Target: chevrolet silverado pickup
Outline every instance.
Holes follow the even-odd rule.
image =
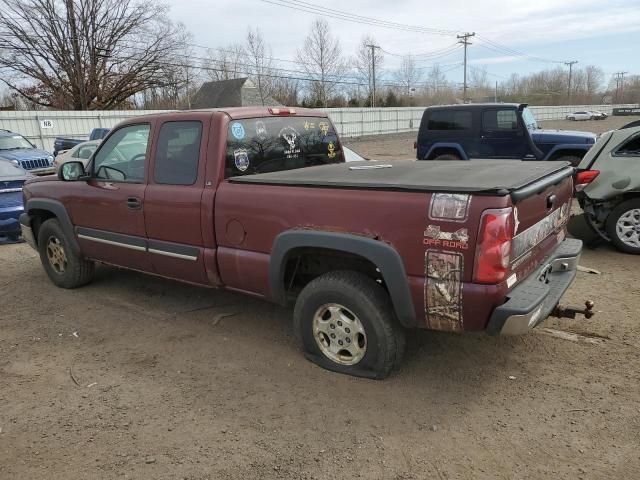
[[[64,163],[57,175],[29,180],[24,187],[25,212],[20,220],[24,237],[38,253],[50,281],[62,288],[76,288],[91,281],[96,263],[110,264],[202,286],[223,288],[293,307],[294,329],[307,358],[329,370],[372,378],[384,378],[401,362],[407,329],[422,328],[462,333],[523,334],[554,313],[561,297],[575,277],[582,243],[565,237],[573,188],[573,168],[566,162],[441,161],[345,162],[340,140],[327,114],[313,110],[281,108],[233,108],[217,110],[165,113],[129,119],[115,127],[99,147],[86,168],[79,162]]]

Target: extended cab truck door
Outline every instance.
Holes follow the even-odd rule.
[[[496,108],[494,109],[482,110],[480,122],[481,128],[479,146],[479,158],[514,158],[521,159],[531,153],[525,136],[524,127],[518,119],[517,111],[512,108]]]
[[[145,197],[145,220],[149,253],[155,272],[161,275],[199,284],[209,284],[205,264],[205,252],[202,229],[201,214],[205,184],[205,172],[211,113],[190,115],[186,121],[184,113],[157,125],[151,157],[152,165]]]
[[[146,250],[146,236],[144,218],[144,202],[149,159],[148,154],[153,122],[125,125],[116,130],[100,145],[90,165],[90,179],[86,181],[67,182],[68,195],[65,201],[75,227],[80,246],[85,256],[93,259],[144,271],[153,271]]]

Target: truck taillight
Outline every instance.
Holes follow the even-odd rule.
[[[600,173],[600,170],[586,170],[577,173],[575,180],[575,191],[577,192],[581,191],[585,188],[597,178]]]
[[[296,114],[296,110],[292,108],[269,108],[268,111],[273,115],[282,115],[280,116],[294,115]]]
[[[506,277],[508,273],[511,253],[513,233],[513,213],[512,208],[484,210],[481,220],[475,259],[474,282],[482,284],[494,284],[501,283]]]

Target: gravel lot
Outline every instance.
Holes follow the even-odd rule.
[[[547,478],[636,479],[640,470],[640,286],[637,280],[640,260],[605,247],[584,252],[582,264],[598,270],[601,274],[580,273],[564,301],[574,305],[593,298],[598,314],[592,320],[547,321],[543,328],[523,337],[507,338],[425,332],[412,335],[404,368],[383,383],[327,373],[303,359],[290,332],[291,312],[245,296],[184,285],[103,266],[90,286],[72,291],[58,290],[47,280],[35,252],[24,244],[0,246],[0,479],[81,479],[96,478],[175,479],[336,479],[340,478],[443,479]],[[393,149],[412,153],[413,134],[348,142],[367,155],[376,156]],[[570,123],[570,128],[614,129],[613,121]],[[570,340],[551,335],[557,331],[578,334]]]

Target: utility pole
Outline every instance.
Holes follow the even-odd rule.
[[[467,91],[468,87],[467,82],[467,47],[472,44],[469,40],[469,38],[475,36],[475,32],[471,33],[466,33],[462,35],[457,35],[457,38],[460,40],[457,42],[464,45],[464,72],[463,95],[463,102],[466,103],[467,101]]]
[[[570,62],[565,62],[565,65],[568,65],[569,67],[568,90],[568,99],[572,98],[571,97],[571,93],[572,73],[572,67],[573,65],[578,63],[578,61],[568,61]]]
[[[372,91],[371,108],[375,108],[376,94],[376,67],[375,63],[376,63],[375,49],[380,47],[376,45],[370,44],[366,47],[371,48],[372,70]]]
[[[497,103],[498,95],[498,81],[496,81],[495,84],[494,101],[494,103]]]
[[[616,79],[616,103],[620,102],[619,101],[620,95],[622,95],[624,90],[624,75],[630,72],[620,71],[622,72],[617,72],[615,73]]]

